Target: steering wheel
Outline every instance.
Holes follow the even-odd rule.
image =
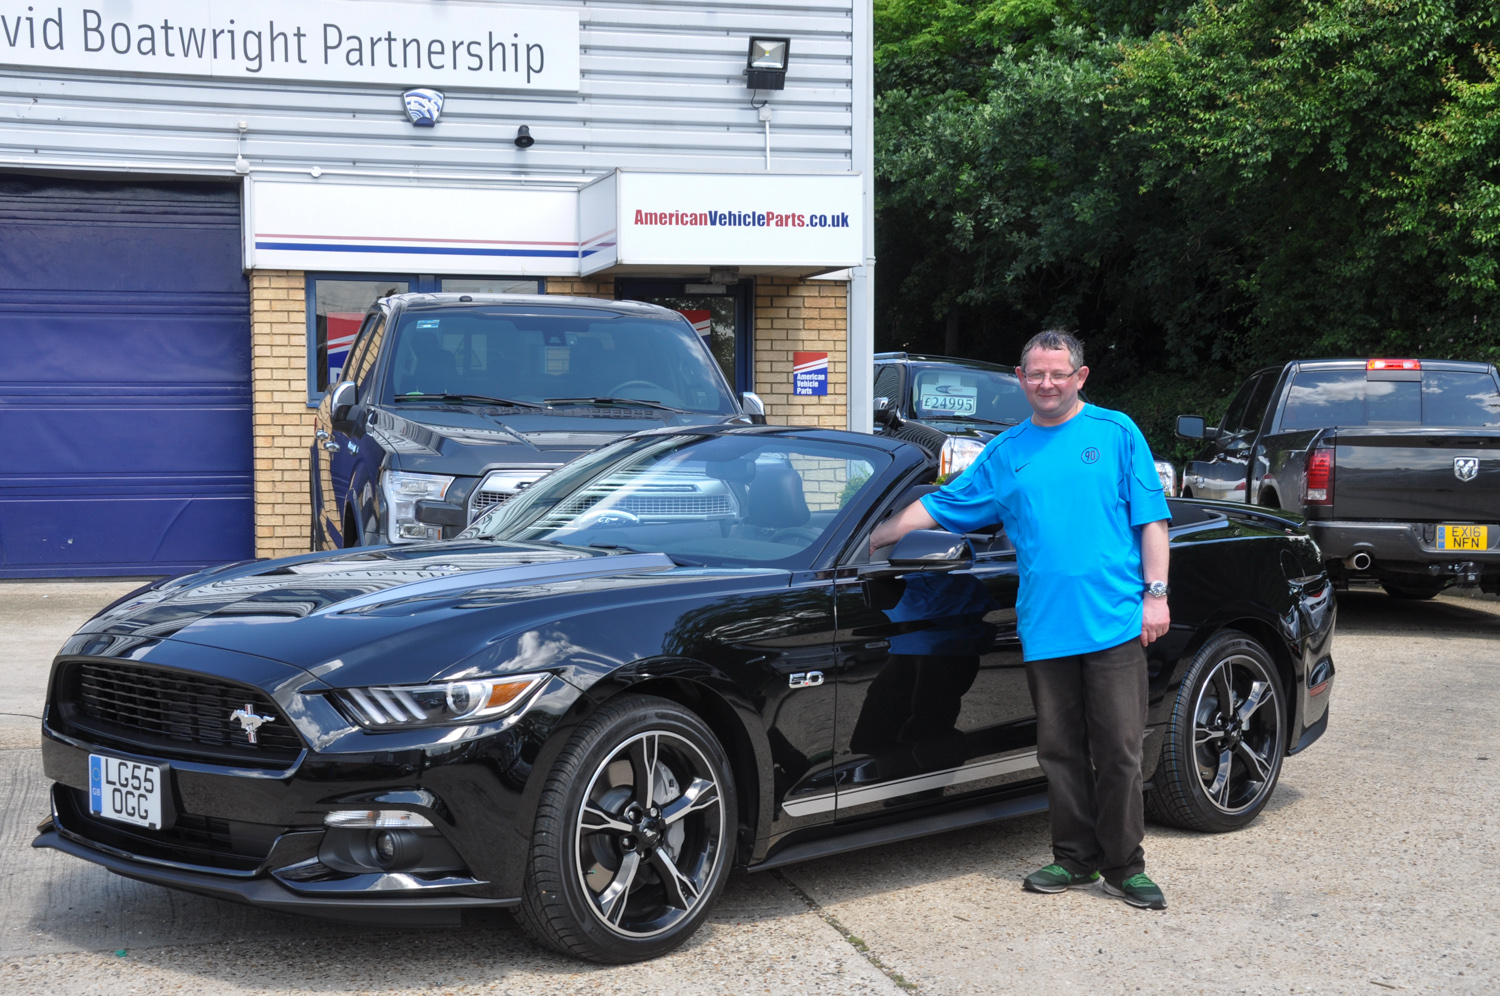
[[[609,390],[608,395],[618,397],[624,396],[620,393],[628,388],[637,387],[643,387],[660,392],[664,390],[660,385],[644,380],[630,380],[617,385]]]
[[[636,525],[640,523],[639,517],[632,513],[621,509],[608,508],[587,513],[574,528],[578,531],[594,528],[609,528],[630,525]]]
[[[775,531],[770,537],[770,542],[783,543],[791,539],[806,539],[804,546],[816,541],[821,535],[821,531],[807,527],[789,527]]]

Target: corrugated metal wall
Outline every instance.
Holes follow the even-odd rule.
[[[582,88],[577,95],[509,94],[451,88],[440,124],[434,129],[415,129],[407,122],[397,87],[307,86],[281,82],[231,84],[205,78],[148,78],[0,67],[0,168],[68,165],[228,173],[240,148],[254,170],[338,167],[379,172],[526,174],[564,179],[620,167],[753,170],[764,169],[764,133],[741,74],[751,33],[792,37],[786,90],[772,94],[772,169],[791,171],[848,171],[853,166],[853,0],[808,4],[782,0],[734,3],[588,0],[545,5],[579,10]],[[522,152],[512,142],[519,124],[529,124],[537,145]],[[250,126],[240,145],[238,121]],[[426,85],[418,72],[409,85]]]

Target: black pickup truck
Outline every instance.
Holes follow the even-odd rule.
[[[1206,441],[1207,447],[1183,468],[1183,496],[1246,501],[1303,515],[1337,582],[1377,581],[1394,597],[1429,598],[1455,583],[1500,593],[1500,379],[1493,365],[1460,360],[1299,360],[1255,372],[1233,397],[1221,426],[1209,428],[1201,416],[1178,416],[1177,435]]]
[[[340,382],[322,399],[310,461],[311,533],[313,550],[381,544],[407,544],[453,537],[481,514],[507,500],[565,462],[636,431],[659,427],[764,422],[764,405],[749,392],[736,401],[707,347],[682,314],[645,303],[537,295],[399,294],[378,300],[365,318]],[[654,521],[701,514],[728,501],[710,482],[686,481],[635,498],[634,513]]]

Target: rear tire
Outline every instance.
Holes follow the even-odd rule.
[[[1240,829],[1254,820],[1269,799],[1278,780],[1286,743],[1286,708],[1280,680],[1270,655],[1257,641],[1240,631],[1226,630],[1215,635],[1198,651],[1183,677],[1164,739],[1160,761],[1145,799],[1147,816],[1158,822],[1201,832],[1225,832]]]
[[[596,962],[628,963],[657,957],[677,947],[695,932],[709,914],[728,878],[738,822],[735,784],[728,758],[715,736],[698,716],[666,698],[626,695],[606,704],[580,726],[559,754],[540,796],[518,917],[525,931],[538,941],[562,953]]]
[[[1406,600],[1430,600],[1442,592],[1444,586],[1413,586],[1399,585],[1382,581],[1381,586],[1388,595],[1394,598]]]

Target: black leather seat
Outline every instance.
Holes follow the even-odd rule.
[[[786,529],[805,525],[810,520],[810,512],[805,498],[802,477],[790,466],[767,466],[761,465],[749,486],[746,501],[747,506],[744,522],[764,530]]]

